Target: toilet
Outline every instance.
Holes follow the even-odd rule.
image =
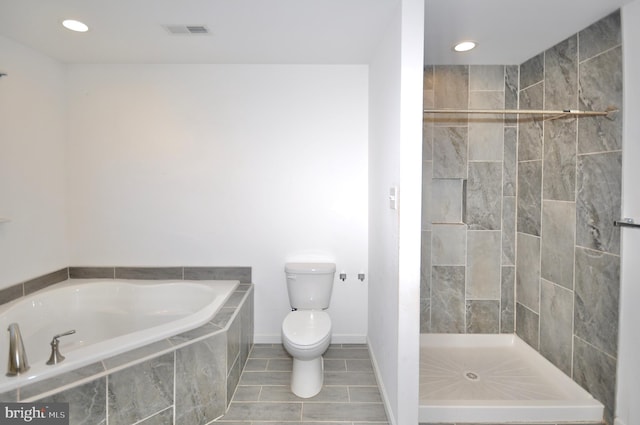
[[[282,339],[285,349],[293,358],[293,367],[291,379],[291,391],[300,398],[310,398],[319,393],[323,385],[324,372],[322,355],[329,346],[331,338],[331,319],[325,310],[329,307],[336,267],[334,263],[286,263],[285,268],[288,295],[292,311],[285,318],[282,325]]]

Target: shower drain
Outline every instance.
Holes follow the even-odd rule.
[[[479,380],[479,376],[477,373],[473,372],[465,372],[464,375],[465,378],[471,381],[477,381]]]

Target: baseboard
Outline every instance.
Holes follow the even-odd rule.
[[[364,335],[342,334],[333,334],[331,340],[331,344],[367,344],[367,337]],[[278,344],[282,342],[280,334],[255,334],[254,337],[254,344]]]
[[[369,339],[367,337],[367,345],[373,368],[378,387],[380,391],[383,402],[384,407],[387,417],[389,421],[389,425],[396,425],[396,419],[391,413],[392,411],[386,389],[382,380],[381,375],[376,358],[371,348]]]

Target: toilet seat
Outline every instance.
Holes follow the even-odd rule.
[[[282,325],[282,332],[290,344],[303,349],[319,345],[325,343],[331,336],[331,323],[330,316],[326,312],[319,310],[299,310],[290,312],[285,318]]]

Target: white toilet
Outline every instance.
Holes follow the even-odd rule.
[[[300,398],[310,398],[319,393],[322,388],[324,374],[322,354],[326,351],[329,346],[331,338],[331,321],[327,312],[323,311],[329,307],[336,267],[334,263],[286,263],[285,270],[289,300],[293,311],[288,314],[282,323],[282,339],[284,347],[293,358],[293,367],[291,381],[291,391]]]

